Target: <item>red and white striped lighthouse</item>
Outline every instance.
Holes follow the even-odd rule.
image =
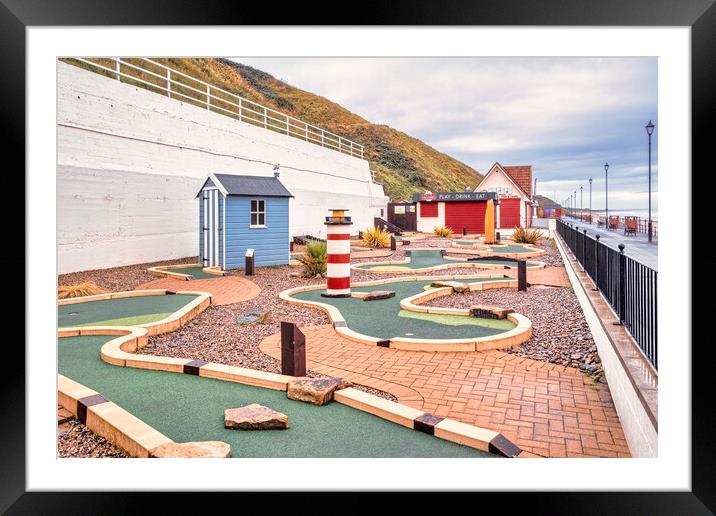
[[[331,215],[326,217],[325,224],[327,228],[327,292],[320,294],[325,297],[350,297],[351,293],[350,286],[350,235],[351,217],[344,215],[347,210],[331,209]]]

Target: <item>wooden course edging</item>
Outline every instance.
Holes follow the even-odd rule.
[[[532,334],[532,324],[528,318],[518,313],[507,314],[510,321],[516,324],[515,328],[499,334],[489,336],[464,339],[423,339],[398,337],[388,340],[384,340],[357,332],[349,328],[339,309],[332,305],[316,301],[297,300],[292,295],[307,291],[325,289],[325,285],[311,285],[284,290],[278,294],[281,299],[292,304],[315,306],[327,313],[333,324],[334,330],[350,340],[362,343],[397,349],[432,352],[454,352],[459,351],[468,352],[510,348],[529,340]],[[393,278],[354,283],[355,287],[382,285],[397,282],[430,280],[434,281],[494,278],[496,281],[468,283],[471,291],[493,288],[517,287],[517,279],[496,280],[505,276],[497,274],[482,275],[430,276],[420,276]],[[435,298],[452,294],[453,290],[450,286],[418,293],[400,301],[401,308],[416,312],[470,316],[469,309],[454,311],[460,309],[433,308],[420,306],[420,304]]]

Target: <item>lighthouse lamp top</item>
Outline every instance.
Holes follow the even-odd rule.
[[[330,209],[331,214],[325,218],[325,225],[352,225],[351,217],[346,215],[347,209]]]

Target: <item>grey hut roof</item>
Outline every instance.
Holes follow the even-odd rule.
[[[278,197],[294,197],[291,193],[281,182],[276,176],[255,176],[224,174],[210,174],[209,178],[213,181],[223,194],[229,196],[255,196]],[[206,185],[206,181],[202,187]]]

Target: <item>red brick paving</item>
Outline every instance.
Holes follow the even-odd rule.
[[[236,303],[254,298],[260,293],[261,289],[256,284],[249,280],[238,276],[218,276],[220,277],[210,279],[184,280],[167,277],[151,281],[138,286],[135,290],[158,289],[168,289],[178,291],[185,290],[206,292],[212,294],[212,304],[221,305]]]
[[[630,457],[629,450],[607,385],[594,382],[576,369],[520,357],[499,351],[435,353],[389,349],[357,343],[342,337],[329,325],[301,328],[306,336],[307,365],[311,369],[324,374],[342,376],[348,380],[392,393],[401,403],[438,415],[499,431],[527,452],[549,457]],[[266,354],[280,359],[280,335],[276,334],[264,339],[260,346]]]

